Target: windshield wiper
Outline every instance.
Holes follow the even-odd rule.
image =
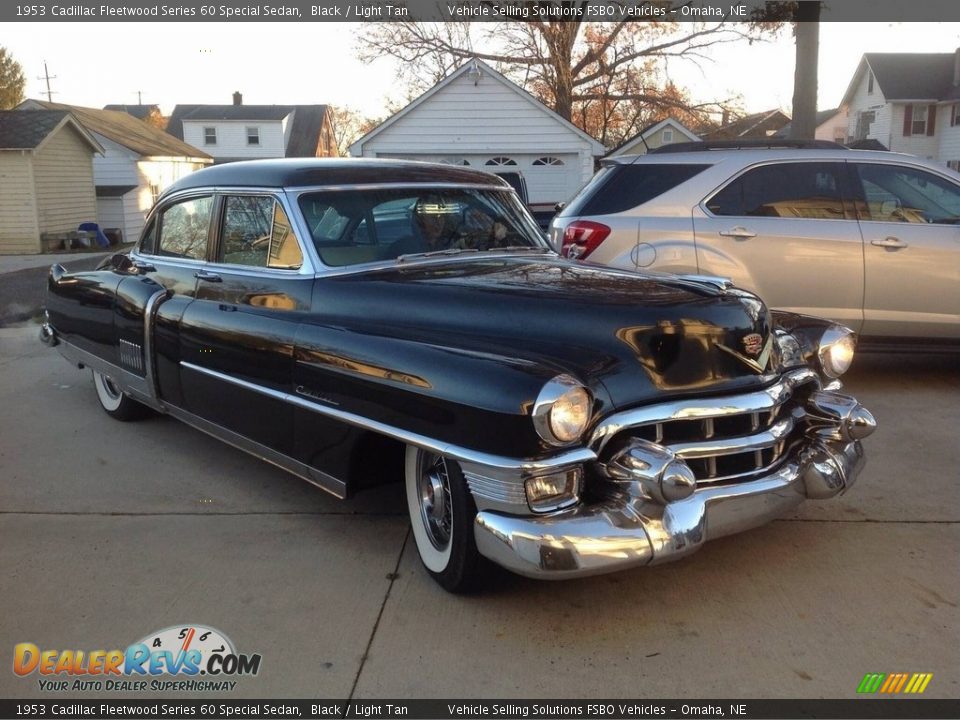
[[[441,256],[448,256],[472,252],[478,252],[477,248],[449,248],[447,249],[417,253],[402,254],[396,258],[396,262],[400,263],[415,258],[423,258]]]

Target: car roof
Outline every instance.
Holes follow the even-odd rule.
[[[177,181],[167,188],[165,195],[196,188],[221,187],[247,187],[290,188],[319,186],[422,183],[484,185],[494,185],[511,189],[506,181],[492,174],[459,166],[401,160],[350,158],[300,158],[230,162],[195,171]]]
[[[928,167],[941,172],[947,168],[915,155],[885,151],[848,149],[844,148],[829,149],[754,148],[732,149],[705,150],[698,152],[660,152],[651,154],[619,156],[604,161],[604,164],[705,164],[712,165],[730,161],[746,165],[766,160],[845,160],[849,161],[868,160],[906,163]]]

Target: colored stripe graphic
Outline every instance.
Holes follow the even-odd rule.
[[[857,689],[857,693],[874,693],[879,689],[881,682],[885,679],[885,674],[875,673],[867,673],[864,677]]]
[[[886,694],[922,694],[933,678],[933,673],[894,673],[890,674],[878,673],[866,673],[857,688],[856,692],[863,694],[881,693]]]

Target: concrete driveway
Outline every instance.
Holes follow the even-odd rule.
[[[806,504],[797,514],[749,533],[720,540],[680,563],[579,581],[547,584],[493,571],[484,595],[450,597],[427,578],[411,544],[400,485],[385,486],[345,502],[166,417],[124,425],[99,410],[88,371],[80,372],[36,342],[34,327],[0,329],[0,668],[0,697],[42,697],[35,674],[24,680],[10,671],[14,643],[29,641],[49,650],[120,648],[166,626],[198,622],[224,631],[242,652],[262,654],[262,672],[221,697],[471,697],[848,697],[866,672],[933,672],[925,697],[958,697],[960,630],[960,379],[955,358],[859,356],[847,385],[877,416],[881,429],[867,441],[868,466],[854,490],[839,500]]]

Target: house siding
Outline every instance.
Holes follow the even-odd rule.
[[[950,127],[951,104],[946,104],[940,108],[937,120],[938,149],[937,154],[938,159],[945,164],[951,161],[960,161],[960,125]]]
[[[454,154],[499,152],[510,153],[540,153],[579,152],[586,142],[560,123],[493,77],[484,74],[476,87],[468,74],[464,74],[363,144],[363,156],[374,156],[393,153],[435,152]]]
[[[886,101],[877,83],[875,83],[873,93],[868,93],[868,73],[865,72],[859,83],[851,100],[848,110],[847,138],[856,138],[858,114],[862,111],[874,111],[876,115],[867,137],[871,139],[875,139],[890,149],[891,137],[890,133],[891,123],[891,113],[890,106]]]
[[[283,121],[204,121],[183,120],[183,138],[185,142],[198,148],[217,159],[248,159],[281,158],[285,156],[286,142],[292,122],[292,113]],[[259,127],[260,145],[256,146],[247,145],[246,127]],[[204,140],[204,127],[215,127],[217,131],[217,145],[205,145]]]
[[[913,154],[924,158],[933,159],[937,157],[938,143],[938,136],[941,130],[942,114],[938,111],[935,126],[935,135],[931,136],[925,135],[918,135],[904,136],[903,131],[906,104],[898,103],[892,103],[891,122],[891,139],[889,143],[885,143],[890,150],[898,152]],[[946,122],[949,124],[949,114]]]
[[[97,208],[94,186],[94,175],[91,149],[73,128],[65,127],[46,140],[34,154],[34,179],[38,221],[41,233],[74,231],[81,222],[95,221]]]
[[[39,230],[37,223],[37,212],[34,194],[34,184],[32,170],[32,156],[29,152],[3,151],[0,155],[0,187],[4,188],[0,195],[0,254],[36,253],[40,251]]]
[[[94,180],[96,186],[120,186],[137,184],[136,162],[139,156],[129,149],[98,133],[93,133],[96,140],[103,146],[105,151],[103,156],[95,156],[94,161]]]

